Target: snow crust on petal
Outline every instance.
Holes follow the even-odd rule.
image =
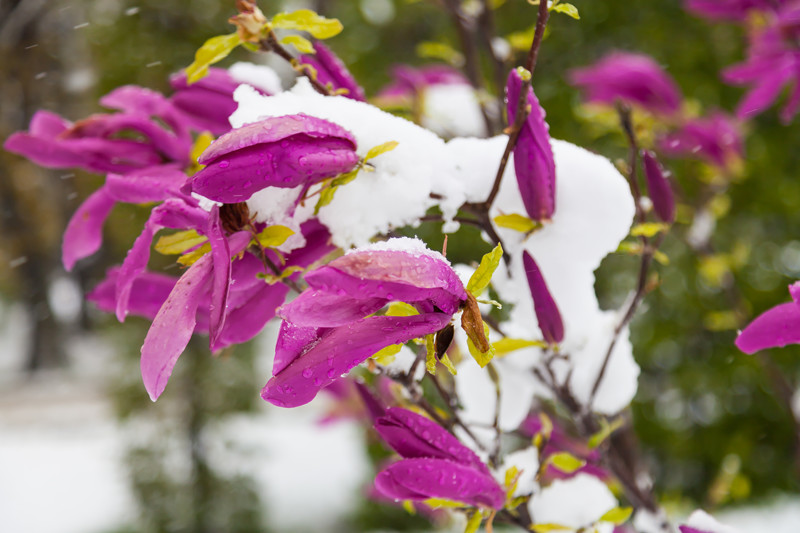
[[[329,120],[352,132],[358,144],[357,153],[363,158],[372,147],[391,141],[399,142],[396,148],[377,157],[370,162],[375,168],[374,172],[361,171],[356,179],[338,189],[332,202],[319,210],[319,219],[330,229],[334,244],[342,248],[367,244],[373,235],[385,232],[392,228],[416,223],[435,202],[430,197],[433,182],[443,166],[442,148],[445,142],[433,133],[406,120],[386,113],[373,106],[341,96],[322,96],[314,91],[305,78],[300,78],[292,90],[273,96],[265,96],[246,86],[239,87],[233,95],[240,107],[230,118],[235,128],[269,117],[300,113]]]
[[[437,251],[429,249],[425,243],[419,238],[403,237],[398,237],[389,239],[385,241],[380,241],[362,246],[356,249],[347,250],[346,255],[357,252],[374,251],[399,251],[408,253],[416,257],[423,256],[427,256],[438,260],[450,266],[450,263],[442,254]]]
[[[602,481],[591,475],[581,473],[567,480],[556,480],[536,494],[529,500],[528,509],[535,524],[559,524],[576,530],[583,527],[592,525],[604,514],[617,506],[618,502],[608,487]]]

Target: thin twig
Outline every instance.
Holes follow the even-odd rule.
[[[267,52],[274,52],[280,57],[289,62],[294,70],[308,79],[315,90],[322,95],[329,96],[332,94],[328,87],[320,83],[310,71],[302,66],[278,41],[273,31],[269,31],[266,37],[259,41],[260,50]]]

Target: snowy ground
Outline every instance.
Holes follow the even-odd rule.
[[[120,462],[125,450],[125,431],[117,425],[104,391],[103,364],[114,352],[100,342],[85,340],[70,348],[77,358],[72,370],[44,374],[29,380],[19,373],[25,325],[21,315],[10,308],[0,309],[0,531],[27,533],[99,533],[135,523],[137,512],[124,465]],[[317,424],[324,407],[318,403],[289,411],[266,407],[259,415],[234,417],[216,428],[220,441],[232,440],[248,452],[236,467],[248,472],[257,481],[270,523],[275,531],[327,531],[326,525],[352,511],[360,497],[369,470],[361,442],[361,429],[353,423]],[[718,519],[744,533],[797,533],[800,529],[800,498],[786,496],[766,506],[719,512]],[[307,502],[314,501],[312,513]]]

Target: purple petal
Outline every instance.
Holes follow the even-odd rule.
[[[43,138],[54,138],[72,126],[72,123],[66,120],[54,113],[44,110],[36,112],[33,116],[29,128],[30,135]]]
[[[793,71],[788,69],[773,71],[770,75],[763,77],[757,85],[749,91],[737,107],[736,114],[738,118],[743,119],[749,118],[756,115],[770,106],[778,96],[784,86],[793,76]]]
[[[335,292],[355,298],[379,298],[409,302],[431,301],[443,312],[451,314],[455,313],[466,298],[466,292],[459,278],[447,263],[428,255],[417,255],[409,252],[388,250],[374,251],[367,250],[352,252],[334,260],[322,267],[306,274],[305,279],[311,288]]]
[[[79,207],[70,219],[64,234],[62,246],[62,261],[66,270],[71,271],[77,261],[90,255],[97,251],[102,243],[102,229],[105,221],[116,203],[110,194],[108,188],[104,186],[90,195]]]
[[[439,313],[431,313],[407,317],[391,317],[381,316],[366,318],[354,323],[325,331],[316,343],[306,347],[306,351],[278,372],[266,385],[262,391],[262,399],[279,406],[293,407],[305,404],[311,401],[320,389],[326,386],[339,376],[343,375],[381,349],[392,344],[397,344],[435,332],[443,328],[450,320],[450,315]]]
[[[195,329],[197,309],[203,294],[208,288],[212,275],[212,257],[207,254],[191,265],[178,281],[154,319],[141,348],[141,371],[145,387],[153,402],[159,397],[165,388],[176,362],[188,343]]]
[[[564,325],[559,310],[548,289],[540,269],[529,253],[526,250],[523,254],[523,264],[525,269],[538,322],[545,340],[551,344],[560,343],[564,337]]]
[[[175,165],[160,165],[130,172],[125,174],[118,174],[112,173],[107,176],[105,186],[114,199],[119,202],[132,203],[138,203],[161,202],[170,197],[178,196],[180,188],[188,177]]]
[[[387,304],[388,300],[384,298],[354,298],[319,290],[306,290],[288,304],[283,306],[279,312],[280,317],[298,326],[311,327],[332,327],[341,326],[358,320],[376,312]]]
[[[202,164],[209,164],[218,159],[229,157],[234,153],[245,148],[276,143],[299,135],[312,140],[335,138],[347,141],[352,149],[356,149],[356,141],[350,132],[339,126],[329,121],[306,115],[302,114],[273,117],[241,127],[224,135],[211,144],[197,161]]]
[[[654,212],[663,222],[672,223],[675,218],[675,205],[673,192],[668,179],[652,152],[644,150],[643,155],[645,175],[648,187],[648,193],[653,205]]]
[[[684,525],[680,525],[679,529],[681,533],[714,533],[709,531],[697,529],[689,526]]]
[[[373,394],[361,380],[355,379],[353,382],[357,392],[362,400],[367,411],[370,417],[373,422],[386,413],[386,410],[381,400]]]
[[[249,293],[250,298],[236,305],[230,304],[233,309],[228,312],[225,325],[220,335],[217,345],[212,346],[212,350],[217,350],[229,345],[242,343],[251,339],[261,331],[269,320],[273,318],[278,307],[284,302],[290,288],[282,284],[269,285],[260,280],[260,287]]]
[[[292,188],[302,184],[312,184],[320,180],[351,171],[359,161],[351,141],[336,137],[314,138],[301,134],[284,141],[249,146],[212,160],[201,171],[194,175],[190,183],[192,191],[213,200],[225,203],[235,203],[247,200],[256,192],[268,186]],[[241,130],[233,130],[232,135]]]
[[[128,304],[128,309],[132,314],[152,320],[157,314],[177,282],[177,278],[156,273],[146,272],[133,281],[133,289]],[[87,295],[87,300],[94,302],[101,310],[112,313],[116,310],[116,287],[119,268],[110,268],[106,274],[106,278]]]
[[[376,488],[386,496],[394,499],[425,500],[431,498],[439,498],[466,503],[467,505],[502,509],[505,503],[505,493],[493,478],[487,473],[443,459],[419,458],[421,459],[406,459],[393,464],[378,474],[375,481]]]
[[[548,126],[544,119],[545,114],[532,89],[528,87],[527,103],[530,109],[514,149],[514,160],[516,175],[521,197],[529,217],[537,221],[548,220],[552,218],[555,208],[555,197],[556,179],[554,158],[549,139]],[[514,123],[521,90],[523,84],[519,74],[515,68],[510,72],[507,83],[507,106],[509,125]]]
[[[313,45],[316,52],[316,55],[304,55],[300,57],[300,62],[311,65],[316,70],[318,81],[324,85],[330,83],[335,90],[346,89],[347,93],[343,96],[360,101],[366,101],[363,89],[358,84],[342,62],[332,51],[319,41],[315,41]]]
[[[231,250],[223,230],[219,215],[219,206],[214,205],[208,217],[208,224],[206,232],[211,246],[211,252],[213,267],[213,277],[209,321],[210,346],[216,345],[225,322],[229,289],[231,276]],[[244,232],[245,242],[249,242],[249,236]]]
[[[135,241],[128,253],[120,268],[117,290],[117,308],[116,313],[118,320],[123,321],[127,313],[127,306],[132,288],[132,283],[145,269],[149,260],[151,243],[154,236],[161,228],[188,228],[205,230],[208,213],[197,207],[192,206],[182,199],[168,199],[162,204],[154,208],[140,235]]]
[[[272,372],[273,377],[277,375],[304,353],[312,344],[316,344],[327,329],[328,328],[319,328],[295,326],[294,324],[285,321],[281,323],[276,346]]]
[[[679,111],[682,97],[680,91],[675,83],[652,58],[645,55],[616,52],[606,56],[591,67],[571,71],[570,80],[572,84],[584,90],[588,101],[608,104],[612,104],[618,99],[628,103],[638,105],[654,113],[671,115]]]
[[[385,415],[377,420],[374,425],[375,429],[387,444],[405,459],[420,458],[434,458],[447,459],[460,464],[471,467],[489,474],[489,470],[476,454],[464,446],[457,438],[433,421],[423,416],[402,408],[393,407],[388,409]]]
[[[778,305],[760,315],[743,330],[736,339],[736,346],[745,353],[751,354],[760,350],[773,347],[782,347],[787,345],[800,343],[800,304],[792,302]]]

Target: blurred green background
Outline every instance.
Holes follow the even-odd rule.
[[[785,286],[800,275],[800,181],[794,176],[800,162],[800,124],[780,125],[774,108],[747,124],[745,168],[737,179],[709,181],[714,172],[697,161],[668,161],[680,192],[681,218],[663,246],[671,264],[655,267],[661,284],[650,294],[632,326],[634,354],[643,371],[632,413],[643,451],[663,500],[715,506],[762,499],[778,492],[800,490],[798,424],[789,407],[800,376],[800,347],[790,347],[757,356],[745,356],[734,348],[735,330],[756,314],[789,298]],[[98,109],[96,98],[121,84],[138,84],[168,93],[167,77],[191,62],[194,51],[208,37],[232,31],[225,19],[234,13],[233,0],[104,0],[56,0],[49,2],[5,2],[0,5],[0,138],[25,127],[35,109],[48,108],[74,120]],[[717,72],[743,58],[745,33],[738,27],[705,22],[685,12],[676,0],[574,0],[582,19],[553,14],[533,82],[554,135],[616,159],[627,153],[621,134],[600,131],[583,118],[579,94],[566,83],[567,70],[588,64],[614,48],[651,54],[677,81],[687,98],[702,110],[733,110],[743,91],[722,85]],[[17,157],[3,152],[0,156],[3,227],[0,244],[0,285],[4,299],[26,303],[38,327],[37,340],[25,361],[30,371],[69,363],[58,349],[64,326],[54,319],[40,281],[60,275],[58,242],[65,222],[80,200],[101,182],[98,176],[41,171]],[[315,2],[259,2],[266,15],[284,8],[310,7],[341,20],[346,30],[329,42],[371,96],[388,81],[392,64],[430,62],[417,56],[414,45],[427,40],[460,46],[450,20],[434,2],[394,0],[322,0]],[[220,387],[202,376],[226,366],[234,376],[222,385],[242,394],[220,394],[200,401],[187,391],[185,400],[197,417],[186,429],[234,410],[248,410],[257,398],[247,347],[212,369],[195,367],[192,387]],[[122,258],[143,218],[142,210],[124,206],[116,209],[107,230],[109,246],[74,276],[85,290],[95,284],[108,265]],[[599,270],[598,292],[605,307],[619,306],[635,281],[637,258],[614,254]],[[220,483],[232,483],[208,474],[201,497],[218,503],[223,493],[247,532],[259,522],[257,496],[240,482],[243,497],[231,498]],[[497,34],[504,36],[531,28],[537,9],[524,0],[507,0],[496,12]],[[711,240],[699,252],[686,244],[687,230],[710,189],[715,193],[711,208],[717,223]],[[119,383],[115,395],[122,418],[135,411],[143,395],[128,390],[139,383]],[[204,530],[205,517],[182,530],[156,509],[144,521],[153,531]],[[111,320],[85,311],[81,328],[120,328]],[[143,503],[158,501],[168,479],[138,493]],[[124,332],[135,346],[143,325],[126,325]],[[239,49],[230,60],[258,60],[258,56]],[[141,449],[130,456],[135,462],[156,460]],[[361,527],[381,521],[366,511],[359,519]],[[475,256],[451,241],[452,253]],[[13,265],[16,257],[28,258],[24,269]],[[135,369],[136,349],[127,355]],[[491,70],[486,62],[483,75],[491,80]]]

